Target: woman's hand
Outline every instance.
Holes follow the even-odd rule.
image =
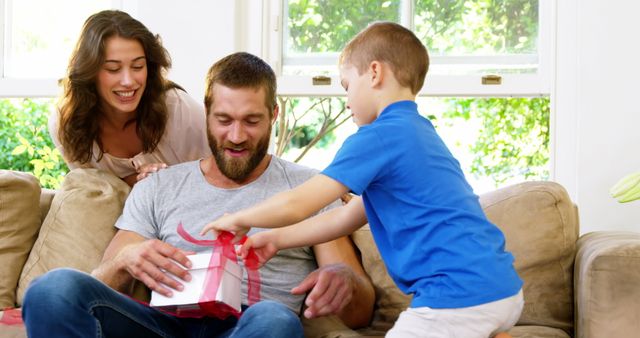
[[[150,163],[142,165],[138,168],[137,169],[137,173],[136,180],[139,181],[147,177],[150,173],[154,173],[161,169],[164,169],[168,167],[167,164],[163,163]]]

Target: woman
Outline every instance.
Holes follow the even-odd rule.
[[[168,81],[165,77],[171,63],[168,53],[154,35],[141,23],[122,11],[106,10],[90,16],[85,23],[69,63],[67,77],[63,80],[64,92],[58,108],[49,119],[49,128],[52,139],[63,155],[70,169],[78,167],[103,169],[121,178],[131,186],[150,173],[166,166],[210,156],[211,152],[206,135],[206,119],[203,105],[197,103],[178,86]]]

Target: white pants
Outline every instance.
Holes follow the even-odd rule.
[[[497,333],[507,331],[515,325],[519,318],[524,305],[523,294],[521,289],[516,295],[496,301],[471,307],[447,309],[434,309],[429,307],[409,308],[402,312],[391,330],[387,333],[386,337],[395,338],[423,337],[428,338],[485,338],[492,337]]]

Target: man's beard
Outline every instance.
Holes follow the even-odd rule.
[[[208,132],[207,134],[210,148],[214,156],[217,165],[220,171],[228,178],[239,183],[244,181],[261,162],[267,154],[270,138],[271,126],[263,138],[261,138],[255,146],[255,148],[246,148],[250,153],[248,158],[228,158],[225,154],[225,147],[234,148],[234,146],[240,147],[244,147],[248,144],[244,143],[238,145],[228,142],[221,146],[218,143],[214,137]]]

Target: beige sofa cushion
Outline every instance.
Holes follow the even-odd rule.
[[[571,201],[565,189],[558,184],[551,182],[526,182],[491,192],[481,196],[481,203],[489,219],[500,227],[506,237],[506,248],[515,256],[515,266],[520,276],[524,281],[524,290],[525,306],[518,324],[545,326],[561,329],[571,334],[573,326],[573,265],[578,235],[578,226],[577,209]]]
[[[399,290],[389,275],[373,239],[369,225],[367,224],[356,231],[350,236],[360,252],[363,268],[370,278],[374,286],[376,297],[374,311],[370,328],[376,331],[385,332],[392,327],[400,313],[408,307],[411,300],[410,296],[406,295]]]
[[[559,329],[541,326],[516,326],[509,331],[509,334],[514,338],[572,338],[564,331]]]
[[[24,264],[35,241],[41,222],[39,210],[40,188],[38,180],[32,174],[5,170],[0,170],[0,262],[0,277],[0,309],[14,307],[16,302],[16,289],[19,277]]]
[[[116,231],[114,224],[121,213],[126,198],[130,190],[129,186],[120,179],[111,174],[95,169],[76,169],[67,174],[60,190],[54,195],[49,212],[46,217],[37,240],[31,252],[20,277],[17,294],[18,304],[21,304],[25,291],[31,280],[54,268],[63,267],[70,267],[89,272],[98,265],[107,246]]]

